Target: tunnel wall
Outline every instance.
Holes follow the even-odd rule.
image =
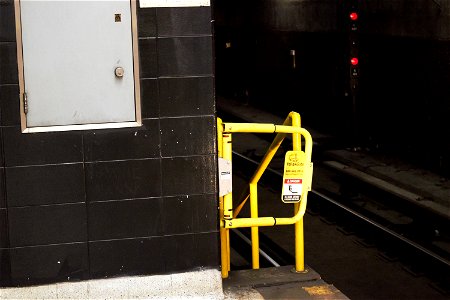
[[[218,268],[218,232],[217,211],[215,114],[211,19],[211,7],[183,8],[142,8],[138,10],[141,97],[143,125],[137,128],[21,134],[13,0],[0,1],[0,286],[20,286],[59,281],[72,281],[119,276],[169,273],[202,268]]]
[[[231,97],[274,112],[284,117],[292,109],[302,114],[303,124],[338,136],[343,140],[352,140],[354,133],[358,136],[356,143],[373,150],[402,156],[444,175],[450,175],[450,148],[449,135],[450,91],[448,83],[450,79],[450,5],[449,1],[429,0],[389,0],[367,1],[301,0],[294,1],[272,0],[266,1],[254,0],[240,6],[234,1],[216,0],[216,13],[217,93],[222,97]],[[349,13],[352,9],[359,12],[357,36],[358,40],[359,65],[358,86],[356,96],[357,126],[353,120],[352,94],[349,68],[350,54],[349,45],[350,29]],[[296,51],[296,68],[292,67],[291,49]]]

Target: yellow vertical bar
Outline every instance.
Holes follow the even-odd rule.
[[[299,221],[294,224],[295,228],[295,270],[298,272],[303,272],[305,268],[304,265],[304,246],[303,223],[303,217]],[[293,134],[293,150],[296,151],[301,150],[301,134]],[[299,113],[291,113],[292,117],[292,127],[301,127],[301,122]],[[294,203],[294,215],[296,215],[300,208],[300,203]]]
[[[227,270],[230,271],[231,269],[231,259],[230,254],[231,256],[230,245],[230,229],[226,229],[226,239],[227,259]]]
[[[220,229],[221,249],[221,264],[222,268],[221,270],[222,278],[228,278],[229,268],[229,257],[228,246],[229,244],[228,240],[228,236],[227,234],[229,230],[222,227]]]
[[[252,261],[252,268],[255,269],[259,269],[259,230],[257,226],[253,226],[255,227],[251,227],[251,233]],[[257,183],[250,183],[250,214],[251,218],[258,218],[258,213],[257,190]]]
[[[219,118],[217,118],[217,147],[218,157],[223,157],[223,143],[222,139],[223,131],[223,124],[221,119]]]
[[[227,160],[232,161],[232,136],[230,133],[226,133],[224,134],[223,135],[223,158]],[[233,214],[232,207],[232,193],[230,193],[224,196],[224,219],[232,219]]]
[[[229,160],[231,163],[232,159],[232,135],[229,133],[224,133],[222,136],[222,150],[223,158]],[[232,192],[223,197],[223,219],[232,219],[233,215],[232,202]],[[230,240],[229,229],[226,229],[225,232],[226,246],[225,244],[227,255],[227,266],[228,272],[230,269]]]
[[[224,207],[224,198],[219,196],[219,204],[220,228],[221,254],[221,267],[222,265],[221,272],[222,278],[228,278],[228,274],[230,269],[229,266],[230,255],[228,246],[229,246],[228,234],[229,230],[224,228],[224,213],[223,215]],[[217,118],[217,147],[218,157],[223,157],[223,129],[222,120],[219,118]]]

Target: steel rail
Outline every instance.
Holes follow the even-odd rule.
[[[367,223],[389,235],[401,241],[432,258],[450,268],[450,261],[435,253],[429,250],[415,242],[388,228],[372,220],[360,213],[317,191],[312,188],[311,194],[324,200],[354,216],[366,223]],[[258,164],[257,162],[237,152],[233,151],[233,155],[245,160],[254,164]],[[266,170],[269,172],[282,178],[282,173],[268,167]]]
[[[263,250],[260,248],[259,247],[259,252],[261,255],[263,257],[275,267],[280,267],[280,264],[278,263]],[[242,233],[241,233],[239,229],[234,228],[232,229],[231,229],[234,233],[246,243],[250,246],[251,246],[251,240],[248,238]]]

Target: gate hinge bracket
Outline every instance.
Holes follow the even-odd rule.
[[[27,114],[28,112],[28,103],[27,94],[25,91],[23,94],[23,106],[24,114]]]

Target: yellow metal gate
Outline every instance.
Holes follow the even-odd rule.
[[[232,228],[251,227],[252,255],[252,269],[259,269],[259,239],[258,230],[259,226],[295,225],[295,272],[305,272],[304,255],[303,218],[306,209],[308,192],[311,188],[312,172],[311,154],[312,150],[312,139],[310,133],[301,127],[300,116],[297,112],[291,112],[282,125],[246,123],[226,123],[219,119],[217,124],[218,136],[218,156],[231,162],[232,158],[232,133],[277,133],[277,134],[249,183],[249,195],[233,211],[232,192],[220,197],[220,221],[222,278],[227,278],[230,270],[230,247],[229,230]],[[300,153],[301,161],[303,188],[298,202],[294,204],[294,214],[291,218],[258,217],[258,209],[257,186],[258,182],[282,143],[287,134],[292,134],[293,151]],[[250,218],[236,218],[248,199],[250,199]]]

